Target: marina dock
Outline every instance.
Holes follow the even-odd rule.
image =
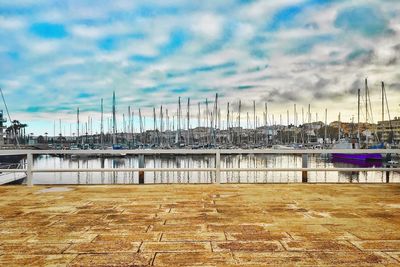
[[[53,186],[0,186],[0,266],[40,265],[77,266],[221,266],[244,265],[258,266],[263,265],[353,265],[400,265],[400,184],[349,184],[345,185],[321,184],[291,184],[215,185],[199,185]]]

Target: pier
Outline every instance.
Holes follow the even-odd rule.
[[[287,185],[199,185],[55,186],[0,186],[0,266],[21,265],[94,266],[164,266],[303,265],[315,266],[328,265],[400,265],[400,204],[399,199],[400,185],[348,185],[295,184]]]
[[[139,149],[135,150],[0,150],[0,155],[26,155],[26,163],[24,168],[8,169],[0,169],[0,172],[19,173],[26,173],[26,183],[29,187],[33,185],[33,173],[55,173],[59,172],[74,173],[79,173],[132,172],[137,172],[139,175],[138,183],[144,183],[144,172],[210,172],[214,174],[209,182],[218,184],[221,183],[221,173],[238,172],[302,172],[302,183],[308,183],[308,171],[319,172],[337,172],[337,171],[354,173],[363,171],[372,172],[385,172],[387,183],[392,172],[400,172],[399,166],[367,167],[350,167],[330,168],[312,167],[308,166],[308,156],[315,154],[320,155],[322,154],[327,155],[335,153],[346,154],[387,154],[400,155],[400,149],[300,149],[296,150],[274,149],[211,149],[207,150],[179,149],[170,149],[164,150],[160,149],[148,150]],[[123,168],[105,168],[103,165],[102,168],[34,168],[33,159],[35,155],[81,156],[106,157],[124,157],[128,155],[136,155],[139,159],[137,167]],[[221,155],[249,155],[247,154],[278,155],[302,155],[302,163],[301,168],[290,167],[284,168],[260,167],[246,168],[242,167],[230,168],[221,168]],[[193,155],[212,155],[214,158],[214,164],[210,167],[203,167],[155,168],[145,167],[144,160],[144,155],[172,155],[170,156],[182,155],[186,156]]]

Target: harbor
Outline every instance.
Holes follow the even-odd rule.
[[[51,1],[13,0],[0,3],[0,214],[0,266],[102,266],[400,266],[400,4],[392,0],[293,0],[277,1],[255,0],[154,1],[134,0],[73,0]]]

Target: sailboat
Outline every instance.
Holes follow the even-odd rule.
[[[18,163],[27,156],[23,154],[16,154],[14,155],[0,155],[0,165],[6,165]],[[3,131],[5,127],[4,124],[7,120],[4,118],[2,109],[1,111],[0,109],[0,146],[4,145],[4,140]],[[3,103],[6,109],[9,119],[11,123],[13,122],[11,119],[5,99],[1,88],[0,87],[0,92],[2,97]],[[17,134],[15,128],[11,128],[13,129],[13,134],[15,138],[17,146],[17,148],[21,148],[20,147]]]
[[[358,128],[357,139],[340,138],[340,112],[339,115],[339,135],[338,142],[332,146],[333,149],[360,149],[360,89],[358,89],[358,125],[357,123]],[[381,161],[383,156],[379,153],[361,153],[357,154],[339,153],[332,153],[332,158],[335,160],[339,159],[340,160],[348,160],[350,164],[355,161]],[[366,101],[366,118],[368,115],[368,90],[367,79],[365,79]],[[368,140],[365,142],[368,143]],[[376,147],[379,148],[381,147]]]
[[[332,156],[333,159],[342,159],[352,161],[356,160],[357,161],[381,161],[383,156],[379,153],[373,153],[371,154],[367,153],[353,154],[337,153],[333,153]],[[344,139],[340,139],[338,143],[334,144],[332,148],[335,149],[360,149],[359,143],[358,143],[354,140]]]

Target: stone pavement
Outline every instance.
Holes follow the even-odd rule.
[[[400,265],[400,185],[300,184],[256,184],[250,185],[178,185],[76,186],[6,186],[0,187],[0,266],[52,266],[151,266],[221,266],[244,265],[249,266],[272,265],[350,265],[354,266],[377,265]]]

